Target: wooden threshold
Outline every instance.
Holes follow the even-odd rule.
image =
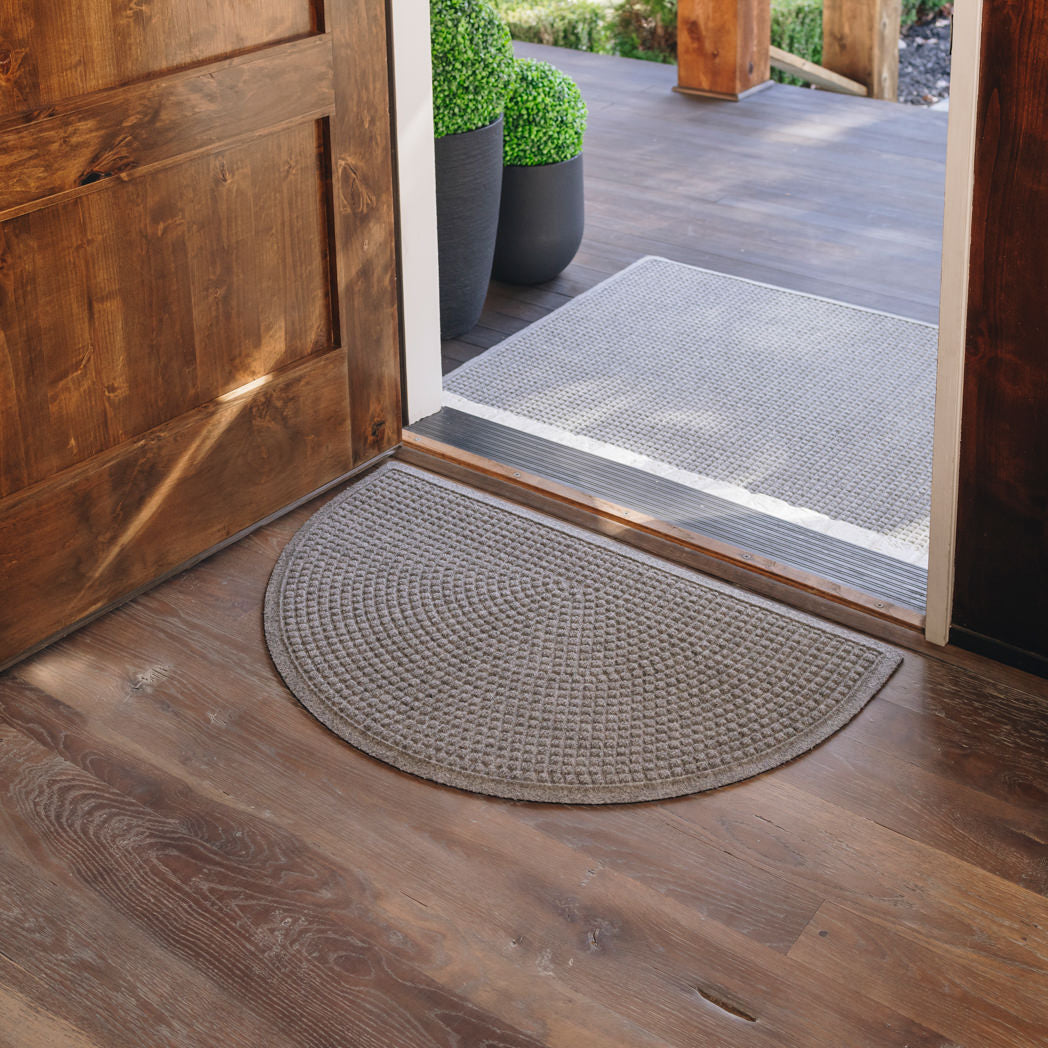
[[[924,615],[757,553],[694,532],[520,468],[510,466],[407,429],[398,456],[405,461],[464,482],[579,525],[609,535],[651,553],[685,565],[808,612],[909,647],[917,639],[923,640]]]

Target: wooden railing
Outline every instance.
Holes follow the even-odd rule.
[[[768,84],[772,65],[808,80],[825,89],[894,100],[897,96],[898,72],[898,43],[902,0],[823,0],[823,67],[770,47],[770,0],[678,0],[678,91],[734,101]]]

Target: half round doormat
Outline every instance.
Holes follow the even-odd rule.
[[[366,475],[314,515],[291,540],[274,570],[266,595],[265,624],[270,653],[289,688],[314,716],[352,745],[405,771],[451,786],[514,799],[576,803],[644,801],[682,795],[744,779],[802,754],[846,723],[880,688],[901,660],[898,654],[879,643],[750,595],[599,536],[397,462]]]

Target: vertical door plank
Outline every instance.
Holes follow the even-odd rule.
[[[331,170],[333,182],[334,230],[341,332],[350,353],[350,395],[353,459],[360,463],[399,443],[401,427],[401,397],[396,246],[388,231],[394,227],[393,162],[389,74],[385,64],[338,62],[335,71],[336,100],[353,99],[352,105],[339,104],[331,123]],[[388,49],[386,7],[371,0],[325,0],[325,21],[337,54],[354,50],[366,55],[386,55]]]

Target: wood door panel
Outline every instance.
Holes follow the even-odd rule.
[[[399,322],[386,2],[377,0],[17,0],[0,10],[0,589],[0,666],[395,446],[400,437]]]
[[[0,517],[0,579],[18,579],[23,600],[0,600],[0,665],[27,647],[127,594],[129,579],[139,585],[161,576],[261,519],[315,491],[345,470],[350,437],[346,409],[347,353],[341,349],[295,364],[258,387],[205,406],[8,500]]]
[[[77,4],[51,0],[22,0],[0,6],[0,115],[38,107],[274,43],[317,32],[319,18],[310,0],[237,0],[217,5],[210,0],[78,0]]]
[[[328,37],[314,37],[196,70],[105,92],[87,101],[75,100],[0,121],[4,145],[0,158],[0,221],[71,197],[105,190],[108,179],[132,177],[160,164],[167,164],[284,126],[330,115],[335,109],[331,43]]]
[[[336,341],[332,326],[331,264],[323,135],[314,121],[127,180],[113,180],[107,189],[0,224],[0,314],[9,318],[0,374],[0,496],[19,490],[309,354],[330,348]]]
[[[986,4],[978,107],[957,522],[954,624],[965,632],[955,640],[1048,674],[1048,347],[1048,315],[1045,308],[1045,283],[1048,270],[1048,118],[1044,92],[1048,79],[1048,7],[1043,4]]]

